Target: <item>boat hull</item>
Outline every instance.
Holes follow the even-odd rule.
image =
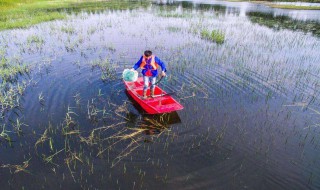
[[[141,78],[140,76],[137,81],[134,82],[124,81],[127,92],[148,114],[154,114],[169,113],[175,111],[182,110],[183,106],[172,97],[159,87],[157,85],[155,88],[155,92],[154,97],[150,97],[150,87],[147,91],[147,98],[143,100],[143,85],[144,85],[142,76]]]

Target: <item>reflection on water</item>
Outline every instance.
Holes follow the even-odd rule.
[[[267,26],[268,27],[276,29],[282,29],[299,30],[305,32],[310,32],[316,36],[320,36],[320,11],[308,10],[309,11],[301,10],[300,11],[294,10],[285,10],[270,8],[263,5],[249,3],[247,2],[233,2],[209,1],[211,2],[203,1],[157,1],[157,4],[162,5],[166,5],[170,7],[179,7],[186,10],[190,9],[211,12],[221,15],[232,15],[248,17],[252,22]],[[316,3],[311,5],[317,5]]]
[[[162,0],[158,1],[154,1],[158,4],[163,5],[179,7],[187,9],[206,10],[212,10],[227,14],[228,13],[240,13],[240,16],[245,16],[249,12],[258,12],[268,14],[275,16],[286,16],[290,18],[295,20],[308,21],[315,21],[320,22],[320,15],[319,11],[315,10],[296,10],[282,9],[272,8],[262,4],[258,4],[246,2],[237,2],[219,1],[215,0],[211,1],[200,0],[186,1],[181,1]]]
[[[130,125],[133,127],[138,127],[144,130],[145,135],[157,135],[164,131],[165,130],[169,129],[170,126],[176,124],[181,123],[181,120],[177,112],[166,113],[162,114],[155,114],[151,115],[146,113],[145,112],[140,106],[137,102],[135,102],[131,96],[126,92],[126,94],[130,100],[135,109],[139,111],[139,114],[133,113],[134,112],[129,112],[125,115],[128,119],[128,125]]]
[[[142,116],[142,119],[138,126],[146,131],[143,132],[147,135],[157,135],[164,131],[164,130],[168,130],[171,125],[181,123],[180,117],[179,116],[177,112],[171,112],[173,113],[159,114],[153,115],[149,115],[147,114]]]
[[[302,6],[316,6],[316,7],[320,6],[320,3],[316,3],[302,2],[275,2],[275,4],[285,5],[289,5]]]
[[[247,14],[249,18],[253,23],[257,23],[277,30],[282,29],[299,30],[305,32],[310,32],[316,36],[320,37],[320,22],[316,21],[305,21],[295,20],[287,16],[273,16],[272,14],[257,12],[249,12]]]

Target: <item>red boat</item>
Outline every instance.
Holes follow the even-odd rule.
[[[150,89],[147,90],[147,98],[143,100],[143,87],[144,83],[142,77],[140,77],[134,82],[124,81],[126,88],[128,92],[131,96],[148,114],[152,114],[169,113],[175,111],[184,109],[183,108],[183,106],[179,103],[171,96],[168,94],[163,90],[157,86],[155,88],[154,98],[150,96]]]

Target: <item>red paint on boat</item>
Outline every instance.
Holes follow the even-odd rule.
[[[147,113],[152,114],[168,113],[171,112],[181,110],[183,109],[183,106],[178,102],[171,96],[169,95],[163,90],[157,86],[155,88],[155,97],[150,97],[150,89],[147,90],[147,94],[148,98],[147,99],[143,99],[143,78],[139,77],[137,81],[134,82],[124,81],[127,90],[130,95]]]

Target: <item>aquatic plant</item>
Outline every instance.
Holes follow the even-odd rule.
[[[200,34],[201,36],[201,38],[209,40],[217,43],[220,44],[224,43],[225,39],[225,35],[222,31],[216,30],[208,31],[210,30],[205,29],[203,30],[202,30]]]
[[[92,69],[97,68],[99,68],[101,71],[101,79],[104,81],[113,80],[117,78],[116,73],[116,64],[111,63],[111,61],[107,58],[103,59],[105,60],[98,59],[100,60],[94,60],[89,63],[92,67]]]
[[[5,128],[5,124],[2,125],[2,130],[0,134],[0,140],[3,139],[10,143],[11,146],[11,139],[8,133],[12,132],[11,131],[7,131]]]
[[[49,131],[48,127],[43,133],[41,136],[36,142],[34,146],[34,147],[36,151],[37,154],[37,148],[39,144],[43,144],[45,141],[49,140],[48,133],[48,129]],[[49,125],[50,127],[50,122]]]
[[[61,31],[66,33],[70,35],[75,33],[76,31],[74,27],[72,26],[62,26],[61,29]]]
[[[28,35],[27,42],[28,44],[35,43],[39,46],[42,46],[40,45],[44,44],[44,39],[37,35],[30,35],[29,37]]]
[[[190,13],[181,13],[165,12],[162,12],[158,13],[158,16],[172,18],[188,18],[192,17],[192,14]]]
[[[80,106],[81,104],[80,105],[81,101],[81,98],[80,93],[76,93],[73,97],[75,98],[76,105]]]
[[[28,125],[22,122],[21,119],[17,118],[16,117],[16,122],[12,124],[14,129],[19,136],[23,131],[23,126],[27,127]]]
[[[70,135],[79,134],[79,130],[75,129],[76,125],[77,127],[77,122],[75,121],[73,117],[78,115],[72,110],[72,108],[68,106],[67,113],[66,113],[64,121],[62,125],[62,134],[68,136],[66,135]]]
[[[30,71],[30,67],[22,62],[19,58],[8,59],[6,55],[6,51],[0,51],[0,113],[1,117],[6,118],[8,113],[9,113],[14,109],[19,108],[20,104],[20,96],[22,96],[29,82],[19,79],[20,78],[27,75]],[[22,126],[18,118],[17,120],[16,131],[19,135],[22,131],[21,126]],[[3,132],[4,137],[7,139],[10,137]]]
[[[17,81],[17,78],[22,75],[28,73],[30,70],[29,66],[26,65],[28,64],[25,64],[16,59],[11,59],[13,60],[7,59],[7,58],[4,54],[0,55],[0,80],[2,84],[9,82],[9,83]]]
[[[31,159],[30,157],[30,159],[23,162],[23,164],[19,165],[4,164],[0,166],[0,168],[9,168],[9,170],[10,168],[11,173],[15,174],[20,172],[31,173],[27,170],[25,169],[29,166],[29,162]],[[14,170],[14,172],[11,171],[12,170]]]
[[[171,27],[168,27],[165,29],[171,32],[180,32],[182,29],[178,27],[169,26]]]

